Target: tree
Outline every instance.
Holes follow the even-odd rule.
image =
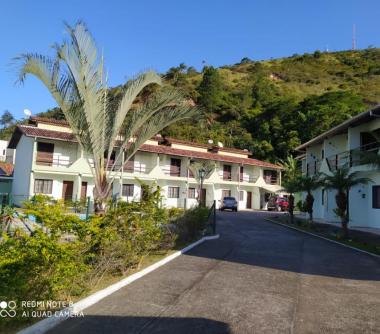
[[[199,97],[198,102],[204,106],[209,112],[215,112],[219,111],[220,107],[223,103],[223,87],[222,80],[219,74],[218,70],[211,66],[205,66],[203,72],[203,78],[198,88]]]
[[[312,176],[300,176],[299,179],[299,190],[302,191],[306,192],[305,206],[306,210],[309,214],[310,223],[311,222],[313,221],[313,211],[314,197],[311,192],[317,189],[323,185],[323,183],[320,179],[320,175],[316,174]]]
[[[280,163],[279,163],[283,168],[285,171],[284,180],[288,180],[288,179],[292,180],[298,178],[300,175],[300,171],[298,167],[298,160],[291,155],[290,155],[285,159],[287,160],[280,160]]]
[[[349,218],[349,196],[350,190],[353,186],[361,184],[366,184],[373,181],[370,178],[359,177],[359,172],[350,172],[349,168],[341,168],[334,171],[331,175],[323,174],[323,184],[326,189],[336,189],[336,194],[335,198],[337,207],[335,210],[336,215],[341,218],[341,222],[343,233],[343,238],[348,238],[349,232],[348,228]]]
[[[189,168],[192,171],[193,175],[199,186],[199,189],[198,194],[199,192],[198,201],[201,206],[203,200],[202,195],[203,181],[211,175],[215,169],[215,163],[207,160],[202,160],[204,161],[194,161],[190,163]]]
[[[294,193],[300,191],[300,179],[301,175],[300,171],[298,167],[298,160],[291,155],[290,154],[285,161],[283,160],[280,161],[280,164],[283,168],[285,172],[284,177],[283,184],[282,182],[283,187],[283,191],[289,192],[288,202],[289,200],[288,210],[290,217],[290,222],[294,224]]]
[[[198,110],[186,102],[178,91],[173,88],[165,87],[159,75],[152,71],[145,72],[124,84],[122,98],[118,104],[110,103],[107,79],[103,56],[98,50],[92,36],[83,22],[79,22],[73,27],[66,25],[69,40],[60,45],[55,45],[56,54],[54,58],[32,53],[24,54],[16,58],[20,64],[19,81],[23,83],[27,74],[38,77],[50,92],[65,116],[82,149],[93,157],[93,165],[89,163],[95,181],[94,194],[96,212],[101,213],[106,209],[106,202],[110,194],[113,180],[108,167],[115,167],[117,162],[121,162],[120,171],[146,140],[150,138],[172,123],[193,116]],[[144,88],[150,85],[156,85],[162,87],[136,105],[135,101]],[[114,160],[110,158],[116,150],[116,144],[119,148]]]
[[[300,190],[299,178],[297,177],[293,178],[285,179],[282,185],[283,185],[283,189],[282,190],[287,192],[288,194],[289,192],[288,200],[289,204],[288,206],[288,210],[290,217],[290,223],[293,224],[294,222],[294,206],[295,208],[294,199],[294,194]]]
[[[0,119],[0,123],[3,127],[4,128],[8,127],[13,124],[15,120],[13,115],[12,114],[12,113],[7,110],[5,110],[2,115]]]

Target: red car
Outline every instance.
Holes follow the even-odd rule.
[[[286,197],[280,196],[273,196],[268,200],[267,210],[270,211],[274,210],[275,211],[287,211],[289,204],[288,200]]]

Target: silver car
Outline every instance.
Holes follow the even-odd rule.
[[[237,208],[238,203],[235,198],[236,197],[224,197],[222,201],[222,206],[221,204],[220,210],[222,211],[226,209],[229,209],[233,211],[237,212],[238,209]]]

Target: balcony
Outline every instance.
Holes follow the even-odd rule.
[[[161,168],[164,174],[169,176],[176,177],[187,177],[194,178],[193,174],[190,170],[186,168],[182,168],[179,166],[170,166],[165,165],[167,166],[161,166]]]
[[[116,172],[120,172],[122,171],[126,173],[137,174],[149,174],[153,168],[141,163],[137,161],[129,161],[124,164],[124,166],[121,165],[121,163],[115,163],[115,162],[111,160],[108,164],[107,166],[107,170]]]
[[[65,156],[56,155],[49,153],[41,152],[37,152],[36,159],[35,161],[36,165],[44,166],[59,167],[68,167],[72,165],[72,162],[71,162],[69,157]]]
[[[337,154],[327,157],[326,160],[330,171],[335,171],[340,168],[349,168],[354,166],[358,166],[366,164],[365,162],[363,153],[368,152],[377,152],[380,148],[380,143],[372,143],[347,151],[341,152]]]
[[[231,173],[228,173],[224,171],[219,171],[218,174],[221,180],[225,181],[238,182],[242,182],[255,183],[257,180],[259,176],[252,175],[245,173],[239,173],[235,174]]]
[[[319,172],[321,165],[322,160],[315,160],[315,161],[311,163],[307,163],[306,166],[306,174],[307,176],[311,176],[317,174]]]

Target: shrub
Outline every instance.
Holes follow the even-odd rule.
[[[178,236],[180,241],[187,241],[192,240],[199,236],[206,226],[208,217],[209,209],[205,207],[198,206],[188,210],[174,222],[177,227],[178,231]]]
[[[62,243],[58,242],[56,237],[48,235],[38,228],[31,236],[19,232],[17,237],[12,237],[5,236],[0,246],[0,300],[13,300],[17,301],[26,300],[68,300],[71,295],[81,295],[86,288],[83,278],[88,269],[81,255],[84,245],[78,242],[66,243]]]

